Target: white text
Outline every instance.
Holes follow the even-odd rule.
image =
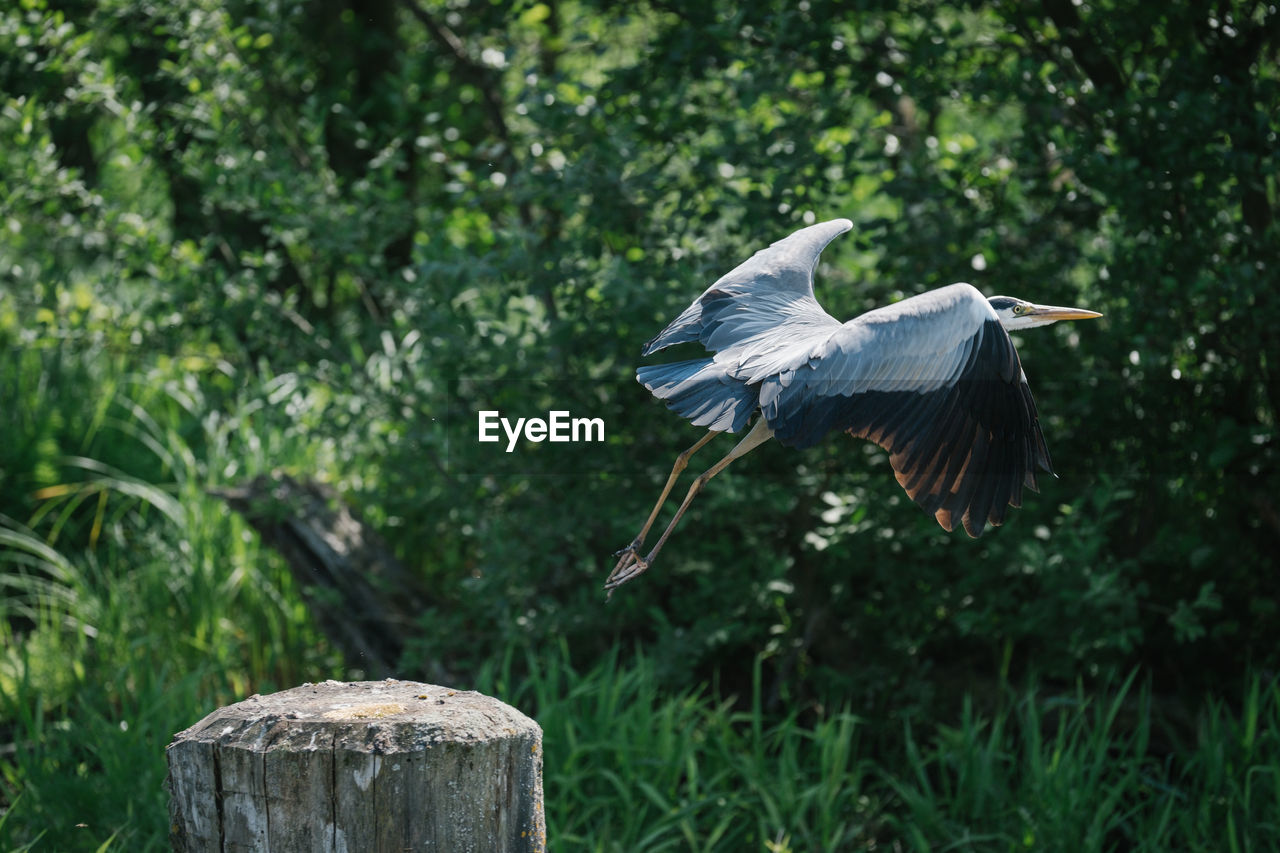
[[[494,409],[478,412],[478,441],[483,442],[499,442],[502,437],[499,433],[499,427],[507,440],[506,452],[512,453],[522,434],[527,441],[538,443],[543,441],[560,442],[603,442],[605,432],[603,418],[573,418],[567,410],[555,410],[548,412],[547,418],[518,418],[513,422]]]

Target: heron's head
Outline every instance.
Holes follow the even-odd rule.
[[[995,312],[1002,326],[1008,331],[1044,326],[1062,320],[1092,319],[1102,316],[1100,313],[1084,309],[1038,305],[1015,298],[1004,296],[995,296],[988,299],[989,304]]]

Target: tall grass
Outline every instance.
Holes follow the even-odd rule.
[[[761,711],[758,692],[740,702],[702,692],[663,697],[654,691],[654,662],[639,653],[625,663],[616,655],[589,672],[577,673],[564,648],[549,654],[526,653],[527,677],[511,679],[511,656],[483,673],[478,686],[534,714],[544,729],[547,825],[558,850],[784,851],[876,849],[933,850],[1060,850],[1067,851],[1209,849],[1256,850],[1280,849],[1280,683],[1252,679],[1237,708],[1217,701],[1204,708],[1199,735],[1177,752],[1158,754],[1151,747],[1154,720],[1147,695],[1131,677],[1109,693],[1054,696],[1006,687],[1007,699],[992,714],[979,715],[966,697],[957,720],[901,729],[872,729],[847,710],[806,722],[795,712],[772,719]]]
[[[697,692],[664,697],[655,691],[655,662],[639,653],[623,664],[617,652],[589,673],[576,672],[564,647],[546,654],[525,653],[524,667],[529,674],[517,682],[510,680],[511,654],[501,664],[481,674],[477,686],[535,714],[544,730],[546,802],[549,830],[557,848],[602,851],[647,850],[845,850],[876,837],[879,804],[866,792],[874,785],[874,769],[859,753],[860,724],[854,715],[842,712],[812,725],[802,725],[794,713],[774,720],[762,713],[757,689],[747,710],[734,711],[732,701]]]
[[[148,377],[112,372],[118,365],[93,347],[0,363],[0,387],[11,395],[0,419],[42,433],[39,459],[5,456],[7,508],[26,510],[24,518],[0,517],[0,848],[68,849],[166,849],[163,749],[174,734],[214,707],[255,692],[341,674],[337,659],[314,632],[285,567],[205,488],[247,461],[267,467],[259,430],[269,427],[250,405],[231,415],[218,412],[191,386],[159,369]],[[108,399],[93,402],[91,418],[75,414],[84,401],[41,391],[76,382],[108,389]]]

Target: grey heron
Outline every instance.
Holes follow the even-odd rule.
[[[1006,296],[985,297],[971,284],[956,283],[869,311],[843,324],[827,313],[814,297],[813,276],[821,251],[837,236],[853,228],[849,219],[836,219],[806,227],[760,251],[714,283],[641,350],[644,356],[681,343],[700,342],[709,356],[637,369],[637,380],[676,413],[710,432],[678,456],[656,504],[634,542],[618,552],[619,560],[605,584],[609,592],[647,570],[698,492],[728,465],[771,438],[798,449],[808,448],[834,430],[872,441],[887,450],[897,480],[909,496],[950,533],[959,522],[972,538],[1004,521],[1008,506],[1021,506],[1023,487],[1038,491],[1037,469],[1054,473],[1035,405],[1009,331],[1102,316],[1090,310],[1039,305]],[[653,549],[642,558],[640,548],[689,458],[721,432],[739,433],[758,411],[759,417],[729,454],[697,477]]]

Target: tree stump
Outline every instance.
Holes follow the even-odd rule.
[[[544,851],[545,841],[542,788],[541,729],[534,721],[496,699],[474,692],[390,679],[382,682],[325,682],[249,699],[217,710],[177,736],[167,750],[171,799],[171,844],[176,851],[503,851]]]

